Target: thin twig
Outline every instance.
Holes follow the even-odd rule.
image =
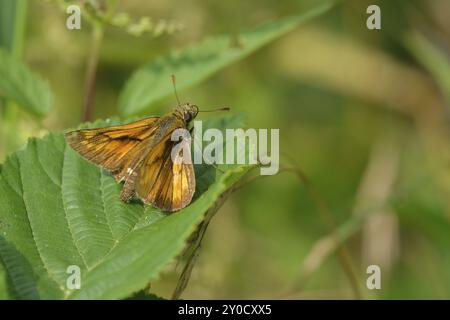
[[[319,212],[324,223],[330,232],[329,239],[336,247],[337,255],[342,267],[348,278],[354,294],[355,298],[361,299],[362,295],[358,284],[358,280],[351,261],[351,258],[345,246],[341,241],[341,237],[335,233],[336,226],[332,217],[331,213],[319,194],[315,189],[313,185],[299,166],[292,167],[282,166],[278,173],[289,172],[295,173],[303,183]],[[191,239],[191,245],[186,249],[189,254],[185,254],[188,258],[171,299],[179,299],[187,285],[194,265],[197,259],[199,250],[201,246],[201,242],[211,219],[226,199],[228,194],[240,189],[250,183],[254,181],[268,176],[253,176],[242,183],[238,184],[233,187],[217,201],[215,206],[208,211],[204,219]],[[301,282],[302,286],[304,282],[304,276]],[[298,285],[293,289],[298,290]],[[292,290],[287,291],[292,293]]]
[[[83,105],[83,114],[82,119],[84,122],[90,120],[93,112],[93,100],[95,88],[96,77],[98,62],[99,51],[103,35],[103,27],[95,23],[93,26],[92,32],[91,49],[89,54],[89,58],[86,72],[85,83],[85,93]]]
[[[297,165],[294,167],[282,167],[280,170],[289,172],[290,171],[297,175],[304,185],[307,191],[317,207],[322,220],[329,232],[333,235],[336,227],[333,217],[329,209],[311,182],[301,168]],[[355,298],[360,300],[362,297],[361,291],[358,282],[358,278],[354,269],[351,257],[344,243],[340,243],[337,249],[337,257],[349,281]],[[335,240],[339,243],[338,239],[332,239]]]
[[[228,195],[234,191],[233,186],[227,191],[220,195],[219,199],[217,199],[213,206],[207,211],[203,220],[199,225],[196,230],[188,241],[189,245],[181,256],[187,257],[187,260],[184,266],[176,287],[172,295],[172,299],[179,299],[187,286],[190,279],[193,268],[197,260],[203,239],[210,221],[228,197]]]
[[[278,174],[286,172],[295,173],[299,178],[305,187],[319,212],[324,223],[330,234],[327,238],[330,241],[336,244],[337,250],[337,255],[342,267],[348,278],[354,294],[355,298],[359,299],[363,298],[358,283],[358,279],[354,270],[351,258],[344,244],[339,240],[335,234],[336,226],[331,213],[319,194],[314,187],[312,183],[298,165],[295,165],[290,167],[286,166],[281,166],[279,170]],[[235,187],[234,191],[238,190],[244,187],[248,184],[255,181],[269,176],[256,175],[249,178]],[[302,274],[301,278],[295,286],[287,290],[289,294],[302,288],[307,277]],[[288,155],[284,154],[291,162],[295,163],[295,161]]]

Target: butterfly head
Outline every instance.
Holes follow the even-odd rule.
[[[192,105],[188,103],[185,104],[177,108],[186,123],[188,123],[194,119],[197,115],[199,111],[198,107],[196,105]]]

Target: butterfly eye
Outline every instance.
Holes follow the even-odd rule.
[[[188,112],[184,114],[184,119],[186,122],[190,122],[192,118],[192,117],[191,113]]]

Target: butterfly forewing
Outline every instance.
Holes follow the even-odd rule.
[[[70,132],[65,135],[67,141],[70,146],[88,160],[96,164],[101,166],[107,170],[116,174],[119,180],[122,178],[121,171],[127,167],[127,161],[136,156],[142,150],[145,145],[145,140],[149,140],[157,127],[154,125],[159,118],[153,117],[134,122],[120,126],[114,126],[97,129],[83,129]]]

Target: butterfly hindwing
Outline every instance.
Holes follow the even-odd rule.
[[[141,199],[146,203],[150,203],[157,208],[168,211],[174,211],[182,208],[189,204],[192,199],[195,189],[195,178],[193,166],[191,161],[184,161],[181,153],[183,148],[181,148],[179,153],[175,155],[173,161],[171,153],[176,142],[171,141],[169,137],[153,148],[144,160],[138,175],[137,193]],[[190,154],[185,158],[190,159]],[[179,143],[187,143],[185,140]]]

